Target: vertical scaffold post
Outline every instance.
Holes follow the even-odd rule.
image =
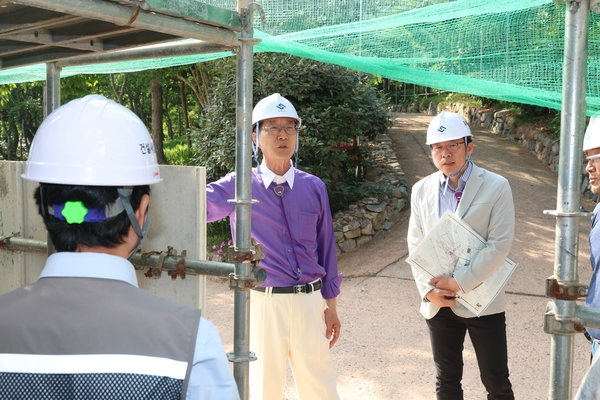
[[[254,248],[251,237],[251,216],[252,194],[251,186],[252,176],[252,122],[251,118],[253,102],[253,47],[256,41],[252,39],[253,33],[251,4],[249,0],[238,0],[238,11],[241,17],[243,26],[240,36],[240,47],[237,54],[236,130],[236,160],[235,164],[236,178],[235,209],[236,218],[235,249],[237,253],[253,252]],[[249,362],[255,359],[249,348],[250,291],[237,288],[234,294],[234,349],[232,358],[234,359],[233,372],[241,400],[249,399]],[[253,264],[250,260],[242,261],[238,259],[235,263],[235,276],[243,279],[251,276]]]
[[[56,109],[60,106],[60,67],[58,67],[56,62],[46,63],[46,82],[44,96],[44,114],[43,112],[44,119]],[[47,255],[49,256],[56,251],[48,234],[47,236]]]
[[[587,0],[579,2],[573,1],[566,2],[562,98],[560,141],[560,152],[557,197],[554,275],[551,279],[555,280],[559,285],[576,283],[578,279],[577,266],[579,228],[580,224],[580,195],[583,133],[585,124],[586,106],[585,96],[586,91],[588,30],[590,8]],[[549,400],[571,400],[572,391],[574,339],[575,329],[551,332],[551,354]],[[576,306],[575,298],[554,297],[551,303],[557,321],[574,319]]]

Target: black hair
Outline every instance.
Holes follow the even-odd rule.
[[[74,252],[80,244],[89,247],[100,247],[113,248],[123,243],[129,231],[131,223],[125,210],[115,216],[99,222],[84,222],[80,224],[70,224],[63,220],[56,218],[48,212],[48,206],[64,204],[68,201],[81,201],[86,208],[95,208],[107,206],[120,200],[116,187],[92,186],[81,186],[41,183],[34,193],[34,198],[38,207],[38,211],[42,216],[51,240],[57,252]],[[134,186],[130,199],[132,209],[137,210],[140,204],[142,196],[151,192],[148,185]]]

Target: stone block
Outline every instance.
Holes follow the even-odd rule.
[[[378,204],[371,204],[367,205],[366,209],[372,212],[379,213],[380,213],[384,211],[387,205],[386,201]]]
[[[342,229],[343,232],[346,233],[355,229],[360,228],[360,222],[359,222],[355,220],[344,226]]]
[[[355,239],[351,239],[340,243],[338,245],[342,252],[348,252],[357,248]]]
[[[372,236],[361,236],[356,239],[356,243],[357,247],[359,247],[371,241],[372,240]]]
[[[377,231],[382,229],[383,224],[385,220],[385,216],[384,213],[378,213],[372,221],[373,227],[374,230]]]
[[[371,221],[367,219],[365,219],[361,224],[361,231],[360,229],[361,235],[369,235],[369,236],[373,235],[374,231],[373,230],[373,226]]]
[[[360,226],[355,229],[344,232],[344,236],[348,239],[353,239],[359,237],[361,234],[361,230]]]

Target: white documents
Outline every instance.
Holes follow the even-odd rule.
[[[465,222],[457,218],[454,214],[447,211],[407,259],[408,263],[425,275],[431,278],[443,275],[452,275],[454,271],[469,267],[472,260],[480,250],[486,246],[486,241]],[[500,267],[486,280],[480,285],[466,294],[461,291],[457,293],[457,301],[463,305],[477,316],[481,316],[505,285],[518,264],[507,257],[504,264]]]

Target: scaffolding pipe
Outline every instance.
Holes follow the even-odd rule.
[[[236,174],[235,213],[236,217],[235,226],[235,250],[241,252],[253,252],[254,248],[251,239],[252,171],[252,122],[251,117],[253,101],[253,39],[252,14],[248,9],[251,1],[245,0],[238,0],[238,10],[245,24],[240,36],[240,47],[236,59],[238,80],[236,98],[236,157],[235,168]],[[255,359],[254,354],[249,349],[250,323],[250,292],[246,290],[236,290],[234,294],[234,350],[231,359],[233,359],[233,374],[237,385],[241,400],[249,400],[249,362]],[[235,263],[235,275],[243,279],[249,276],[252,266],[249,261]]]
[[[93,54],[66,59],[57,62],[59,67],[67,67],[106,63],[116,62],[131,61],[146,59],[186,56],[193,55],[214,53],[231,51],[233,48],[207,42],[185,42],[183,43],[176,43],[148,46],[128,50],[114,51],[115,52]]]
[[[60,88],[61,80],[60,73],[61,69],[56,62],[46,63],[46,78],[44,96],[44,108],[43,113],[44,119],[55,110],[60,107]],[[47,257],[56,252],[48,233],[46,235],[48,245],[46,247]]]
[[[575,324],[578,324],[576,328],[577,329],[583,328],[584,326],[595,329],[600,329],[600,309],[597,309],[584,306],[577,305],[575,312],[576,320]]]
[[[554,276],[560,282],[574,282],[578,280],[577,267],[579,220],[581,176],[582,154],[582,137],[585,121],[586,109],[585,96],[586,90],[589,5],[587,1],[580,2],[567,2],[565,21],[565,46],[564,51],[560,150],[557,198]],[[574,339],[575,329],[571,332],[551,332],[551,351],[549,400],[571,400],[572,390]],[[576,311],[575,299],[553,299],[557,320],[574,318]]]
[[[137,270],[142,270],[146,268],[158,268],[162,270],[173,271],[177,271],[183,264],[185,272],[194,275],[202,275],[222,277],[227,277],[234,272],[234,264],[230,263],[209,261],[170,255],[165,256],[158,252],[143,253],[139,252],[134,255],[131,262]],[[43,253],[47,253],[47,243],[42,241],[11,236],[12,237],[0,238],[0,249],[4,250]],[[260,268],[254,267],[250,272],[251,276],[256,279],[259,283],[264,281],[266,275],[264,270]]]

